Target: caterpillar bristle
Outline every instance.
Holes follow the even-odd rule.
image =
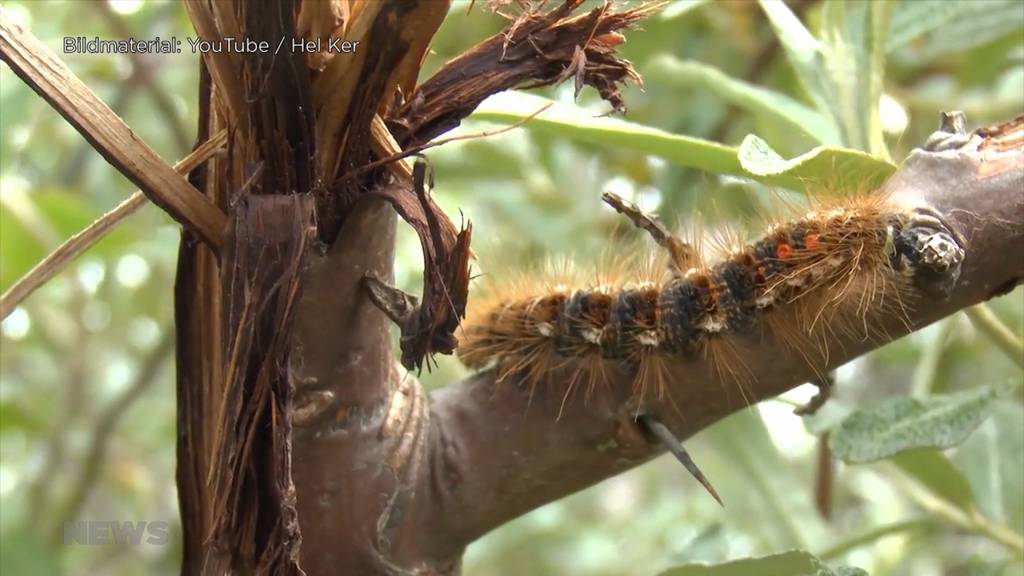
[[[848,196],[812,196],[795,218],[776,217],[760,238],[748,243],[737,230],[725,228],[716,233],[671,237],[659,223],[625,201],[604,199],[650,233],[661,246],[631,258],[606,254],[593,273],[583,274],[567,260],[549,263],[544,272],[523,274],[518,280],[492,280],[484,294],[471,298],[467,317],[460,332],[459,357],[470,368],[498,367],[498,380],[520,373],[532,392],[551,370],[569,365],[571,375],[564,388],[559,414],[581,387],[584,404],[606,385],[612,364],[632,374],[632,394],[640,405],[650,401],[671,401],[670,370],[674,357],[703,357],[724,385],[736,386],[744,403],[752,402],[751,385],[755,377],[743,360],[741,340],[760,333],[795,351],[822,378],[827,378],[831,342],[836,336],[875,339],[887,336],[867,319],[878,312],[906,319],[914,298],[913,279],[915,258],[908,251],[917,232],[911,214],[890,204],[886,193],[873,193]]]

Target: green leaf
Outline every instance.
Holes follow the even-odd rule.
[[[991,403],[1011,389],[1011,385],[983,386],[948,395],[937,395],[922,399],[906,398],[894,399],[872,408],[856,411],[843,421],[830,435],[830,448],[837,457],[848,463],[865,463],[889,457],[908,449],[929,447],[943,449],[958,445],[987,417]]]
[[[842,2],[834,0],[825,3],[822,15],[822,31],[820,40],[811,34],[785,4],[777,0],[761,0],[761,5],[801,83],[819,111],[829,115],[840,131],[839,143],[846,147],[866,151],[883,158],[888,158],[882,132],[879,111],[885,56],[884,48],[892,8],[890,2]]]
[[[974,506],[975,500],[973,492],[967,479],[947,457],[937,450],[923,448],[904,451],[893,457],[892,461],[904,472],[915,479],[937,496],[965,511],[969,510]]]
[[[503,93],[484,102],[469,118],[509,124],[522,121],[550,103],[550,108],[529,120],[524,128],[580,141],[658,156],[672,162],[710,172],[750,178],[767,184],[802,190],[811,184],[831,190],[862,190],[877,186],[895,171],[896,167],[888,162],[857,151],[833,147],[819,147],[792,160],[783,160],[761,139],[750,136],[739,149],[697,138],[673,134],[662,130],[618,119],[590,115],[578,107],[555,103],[545,98],[519,93]]]
[[[840,568],[833,571],[812,555],[803,551],[791,551],[758,558],[750,558],[732,561],[717,565],[693,564],[681,565],[662,572],[660,576],[748,576],[752,575],[765,576],[868,576],[865,571],[855,568]]]
[[[555,103],[548,99],[517,92],[500,94],[485,101],[469,118],[509,124],[524,120],[547,104],[552,104],[549,109],[533,118],[524,126],[528,129],[569,138],[574,140],[636,151],[661,157],[675,163],[712,172],[742,175],[742,169],[736,157],[736,148],[697,138],[673,134],[659,129],[614,118],[598,117],[578,107]]]
[[[1018,527],[1024,526],[1024,479],[1020,473],[1024,468],[1024,421],[1021,417],[1021,406],[1015,395],[995,401],[988,420],[958,448],[951,458],[957,468],[961,470],[970,483],[980,510],[990,517],[1005,518],[1008,525]]]
[[[938,29],[951,22],[965,17],[969,18],[972,12],[977,11],[977,4],[976,0],[961,1],[957,0],[916,0],[898,2],[893,12],[890,33],[886,46],[887,52],[893,52],[907,44],[918,37]]]
[[[982,5],[976,0],[906,0],[896,3],[892,18],[890,34],[885,49],[892,53],[921,37],[919,53],[923,58],[928,59],[944,54],[958,52],[999,39],[1024,25],[1024,12],[1021,8],[1019,0],[989,0]]]
[[[754,135],[748,135],[741,144],[738,155],[742,167],[757,179],[768,182],[794,179],[804,183],[820,186],[833,191],[861,191],[878,187],[896,171],[896,166],[887,161],[856,150],[824,146],[817,147],[808,152],[790,160],[783,159],[762,139]]]
[[[790,129],[796,129],[814,137],[819,143],[837,145],[841,143],[836,125],[831,118],[788,96],[729,76],[712,66],[692,61],[681,61],[669,55],[662,55],[651,64],[647,76],[653,80],[661,80],[679,85],[696,85],[711,91],[724,100],[754,114],[758,114],[785,124]]]
[[[805,90],[818,109],[824,111],[830,110],[830,103],[835,100],[834,90],[829,81],[821,42],[810,33],[795,14],[781,0],[760,0],[760,4],[783,48],[788,60]]]
[[[838,100],[837,118],[844,131],[844,146],[866,151],[876,156],[888,158],[880,117],[880,100],[882,96],[886,38],[889,30],[893,3],[889,2],[866,2],[854,3],[831,0],[825,4],[823,12],[822,37],[827,65]]]

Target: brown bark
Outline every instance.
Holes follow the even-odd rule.
[[[291,472],[291,428],[293,388],[288,372],[294,314],[301,296],[301,278],[315,233],[313,190],[320,187],[320,171],[317,163],[309,78],[302,55],[288,51],[281,54],[251,53],[242,58],[204,59],[200,103],[200,139],[225,127],[230,135],[227,154],[193,175],[193,184],[230,217],[222,252],[217,257],[186,234],[182,241],[176,287],[176,326],[178,330],[178,481],[184,540],[183,573],[298,574],[299,534]],[[283,1],[237,5],[190,3],[189,8],[204,36],[220,33],[205,26],[213,22],[255,41],[277,42],[294,34],[294,6]],[[230,66],[236,75],[228,91],[208,71],[223,75]],[[211,12],[230,7],[215,19]]]

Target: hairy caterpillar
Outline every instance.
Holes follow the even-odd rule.
[[[500,378],[521,372],[532,385],[553,367],[571,363],[575,374],[565,392],[567,398],[578,382],[585,380],[588,394],[600,383],[610,362],[634,374],[634,391],[640,404],[651,385],[660,400],[667,390],[663,375],[665,364],[678,355],[707,355],[721,374],[741,382],[748,377],[732,347],[732,339],[765,330],[781,335],[780,340],[798,349],[816,370],[823,370],[828,358],[827,335],[834,330],[859,330],[870,337],[871,327],[863,320],[868,310],[881,310],[904,316],[918,289],[955,281],[964,254],[962,245],[939,215],[927,208],[904,209],[883,192],[851,198],[820,201],[800,217],[771,224],[758,240],[729,248],[716,260],[705,258],[701,250],[666,233],[656,221],[641,214],[638,209],[606,193],[605,198],[667,248],[667,257],[643,260],[582,282],[570,267],[554,270],[549,279],[493,286],[490,296],[471,301],[457,351],[460,360],[471,369],[496,365]],[[777,311],[786,307],[796,312],[781,318]]]

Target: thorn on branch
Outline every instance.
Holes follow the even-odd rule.
[[[409,316],[415,312],[419,304],[419,299],[415,296],[385,283],[371,274],[363,275],[362,282],[369,297],[376,307],[397,325],[401,327]]]
[[[708,492],[723,508],[724,503],[710,482],[705,476],[673,433],[663,424],[648,414],[642,414],[637,417],[637,422],[666,448]]]

